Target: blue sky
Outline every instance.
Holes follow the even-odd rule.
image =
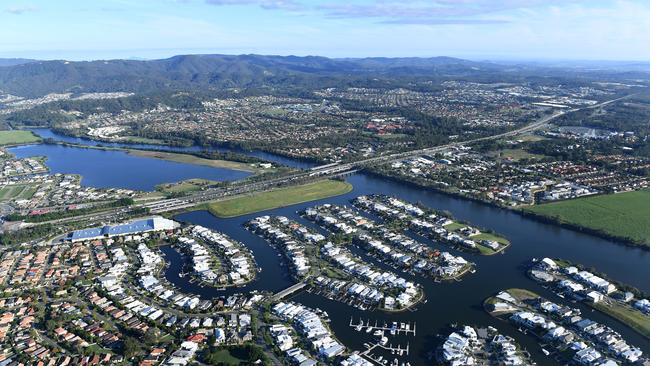
[[[476,59],[650,60],[650,0],[402,0],[181,0],[0,0],[0,57],[22,57],[52,59],[162,58],[177,54],[195,53],[313,55],[334,57],[395,56],[452,56]]]

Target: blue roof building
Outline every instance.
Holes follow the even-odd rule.
[[[70,233],[66,236],[65,240],[74,242],[75,241],[91,240],[94,239],[125,235],[142,233],[151,231],[170,230],[175,228],[179,225],[175,222],[161,217],[152,217],[154,218],[145,219],[123,224],[78,230]]]

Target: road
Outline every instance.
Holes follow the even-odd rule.
[[[116,221],[129,215],[129,211],[134,208],[148,208],[152,214],[181,210],[211,201],[220,200],[240,195],[263,191],[280,186],[286,186],[316,179],[329,178],[371,165],[381,164],[427,154],[432,154],[450,149],[485,141],[517,136],[523,134],[532,132],[546,126],[555,119],[566,114],[581,110],[599,108],[635,94],[631,94],[589,106],[561,111],[543,117],[535,122],[514,130],[489,136],[427,148],[383,155],[342,164],[328,165],[261,181],[251,182],[234,182],[227,187],[211,188],[179,198],[163,199],[134,205],[129,208],[122,207],[89,214],[49,221],[52,224],[62,224],[82,220],[91,220],[95,222]]]

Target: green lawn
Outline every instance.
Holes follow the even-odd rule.
[[[37,189],[37,185],[22,184],[17,185],[8,185],[0,188],[0,201],[7,201],[15,199],[29,199],[33,196]]]
[[[618,303],[618,302],[613,301],[609,303],[603,303],[589,304],[598,310],[618,320],[632,328],[646,337],[650,339],[650,317],[637,310],[636,310],[629,306]]]
[[[13,145],[30,143],[37,142],[41,141],[40,137],[37,136],[30,131],[18,130],[11,130],[9,131],[0,131],[0,145]]]
[[[506,290],[506,291],[515,298],[521,301],[529,299],[535,299],[539,297],[539,295],[531,291],[524,289],[514,288],[513,288]]]
[[[504,150],[497,151],[493,154],[495,157],[506,160],[507,159],[517,161],[524,159],[539,159],[543,158],[543,155],[533,154],[529,153],[522,149],[502,149]]]
[[[210,203],[208,206],[210,212],[219,217],[233,217],[260,211],[316,200],[338,195],[344,194],[352,190],[352,185],[346,182],[331,180],[324,180],[318,182],[268,191],[251,195],[243,196],[227,200]]]
[[[209,364],[214,365],[222,364],[225,365],[238,365],[242,364],[246,362],[246,360],[238,358],[234,356],[230,353],[228,349],[224,348],[214,352],[210,353],[208,357],[209,361]]]
[[[647,245],[650,245],[650,190],[640,191],[590,197],[576,199],[527,207],[525,210],[555,219],[562,223],[566,223],[602,232],[609,235],[618,237]]]
[[[454,222],[450,224],[444,226],[445,229],[449,231],[456,231],[467,226],[467,225],[456,222]]]

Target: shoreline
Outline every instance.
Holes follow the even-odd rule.
[[[518,208],[501,205],[493,202],[434,187],[421,184],[416,182],[404,180],[394,176],[387,175],[373,171],[363,170],[365,174],[418,188],[426,189],[453,197],[470,201],[485,205],[494,208],[499,208],[542,223],[554,225],[570,230],[588,234],[603,239],[610,240],[620,245],[632,248],[636,248],[650,251],[650,244],[641,243],[628,238],[614,235],[595,229],[560,221],[551,217],[538,214]]]

